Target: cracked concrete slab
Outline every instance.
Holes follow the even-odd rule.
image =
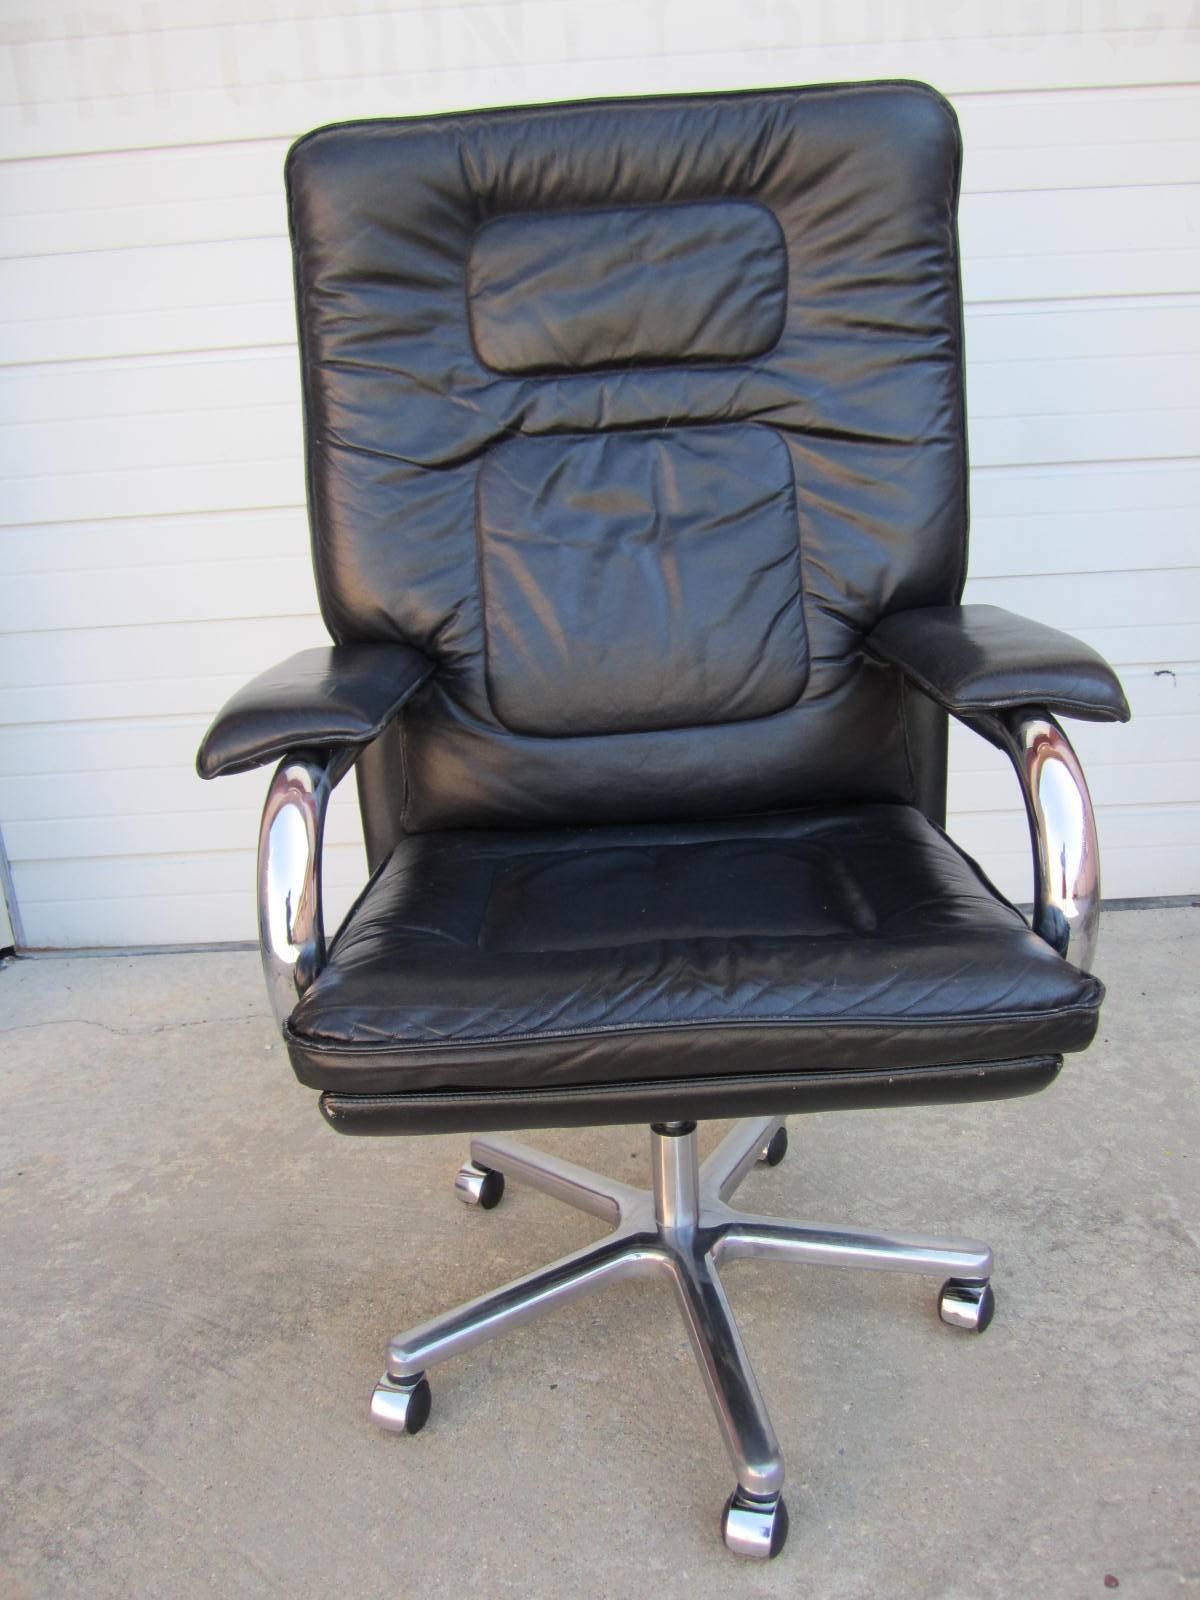
[[[1198,1063],[1200,911],[1183,908],[1109,914],[1098,964],[1111,990],[1098,1042],[1046,1094],[1007,1104],[795,1117],[788,1161],[747,1179],[744,1203],[780,1213],[987,1237],[997,1249],[997,1320],[983,1340],[958,1335],[935,1321],[935,1284],[904,1277],[739,1264],[726,1281],[788,1460],[792,1541],[773,1565],[738,1564],[721,1546],[716,1521],[731,1478],[675,1308],[652,1282],[623,1285],[437,1370],[432,1421],[414,1440],[375,1433],[365,1407],[392,1332],[597,1236],[601,1225],[514,1187],[495,1213],[467,1213],[450,1193],[463,1139],[339,1140],[293,1077],[270,1021],[255,955],[232,953],[16,961],[0,972],[0,1328],[6,1376],[0,1395],[0,1595],[113,1597],[518,1594],[525,1596],[805,1595],[840,1600],[1047,1600],[1121,1592],[1137,1600],[1200,1592],[1200,1221]],[[531,1133],[532,1141],[636,1182],[645,1181],[646,1139],[638,1128]]]

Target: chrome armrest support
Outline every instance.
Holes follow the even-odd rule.
[[[1008,754],[1018,774],[1028,817],[1034,858],[1034,930],[1060,954],[1084,971],[1091,972],[1098,936],[1100,908],[1099,848],[1094,813],[1085,777],[1072,745],[1055,718],[1045,711],[1018,708],[980,719],[979,730]]]
[[[356,752],[340,750],[324,757],[314,752],[298,752],[285,757],[277,768],[266,797],[260,827],[257,876],[260,949],[269,998],[281,1027],[326,962],[322,904],[321,861],[326,812],[334,787],[353,762]]]

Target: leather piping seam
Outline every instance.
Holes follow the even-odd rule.
[[[776,1088],[796,1084],[874,1083],[931,1079],[942,1081],[998,1075],[1011,1076],[1020,1071],[1062,1067],[1061,1055],[1053,1054],[974,1063],[957,1063],[895,1070],[867,1069],[857,1072],[823,1070],[805,1073],[749,1074],[741,1077],[727,1074],[688,1078],[639,1080],[509,1089],[449,1089],[357,1094],[340,1088],[317,1091],[332,1102],[352,1102],[355,1109],[383,1108],[416,1102],[539,1102],[550,1099],[577,1097],[581,1099],[627,1097],[667,1092],[676,1095],[692,1090]]]
[[[795,599],[804,649],[802,682],[795,697],[770,710],[747,715],[684,723],[574,732],[537,732],[513,727],[501,716],[495,704],[488,619],[488,591],[484,573],[483,540],[480,511],[482,460],[476,468],[472,495],[474,520],[473,552],[483,650],[483,685],[487,708],[496,726],[511,737],[541,741],[577,741],[581,739],[606,739],[696,732],[708,728],[721,728],[758,723],[793,712],[803,704],[812,673],[813,659],[807,617],[808,611],[794,462],[781,428],[750,416],[736,419],[706,419],[589,430],[574,429],[533,435],[521,433],[509,437],[520,438],[590,440],[627,434],[647,435],[680,432],[697,428],[764,428],[787,457],[787,476],[784,491],[789,498],[795,529],[794,554],[797,588]]]
[[[409,1055],[467,1050],[524,1047],[555,1041],[692,1031],[707,1032],[763,1028],[773,1030],[793,1029],[798,1033],[834,1028],[916,1028],[942,1031],[967,1025],[1036,1023],[1064,1018],[1096,1016],[1104,987],[1092,978],[1097,993],[1094,1003],[1082,1002],[1035,1012],[1010,1012],[1003,1015],[966,1013],[951,1018],[921,1019],[890,1017],[809,1019],[771,1018],[600,1025],[594,1028],[549,1030],[533,1033],[468,1037],[452,1040],[436,1040],[411,1043],[353,1041],[332,1041],[294,1032],[290,1019],[284,1026],[285,1040],[301,1049],[324,1054],[381,1055]]]
[[[869,635],[863,644],[864,651],[874,659],[895,669],[949,713],[963,719],[991,711],[1032,707],[1044,707],[1051,710],[1076,710],[1090,712],[1101,720],[1124,722],[1129,720],[1128,709],[1122,712],[1106,706],[1096,699],[1086,699],[1058,694],[1048,690],[1036,689],[971,701],[957,699],[949,692],[938,687],[899,655],[885,654],[879,646],[872,646]]]
[[[409,773],[408,734],[407,718],[398,714],[398,740],[400,749],[401,783],[400,827],[402,832],[406,832],[408,828],[411,798],[411,785]],[[390,858],[390,850],[380,864],[381,870]]]
[[[347,928],[378,880],[384,873],[391,859],[392,852],[388,851],[369,875],[333,934],[326,936],[326,949],[325,966],[332,959],[343,931]]]
[[[220,763],[213,770],[202,773],[206,779],[248,771],[299,750],[308,749],[326,750],[365,747],[382,734],[410,698],[432,675],[435,667],[431,663],[413,683],[405,686],[380,719],[359,731],[349,732],[294,731],[269,742],[255,745],[253,754],[234,758]]]
[[[1001,893],[982,868],[958,843],[941,824],[926,818],[943,840],[971,870],[982,887],[1013,914],[1023,927],[1029,928],[1029,921],[1016,905]]]
[[[464,301],[468,342],[473,356],[485,375],[516,382],[541,379],[553,381],[646,371],[680,371],[749,368],[776,353],[787,334],[790,317],[791,264],[786,235],[774,209],[752,194],[744,193],[721,195],[701,195],[686,199],[588,206],[534,207],[523,210],[497,212],[476,223],[464,256]],[[730,356],[634,360],[587,367],[497,368],[487,361],[479,350],[471,308],[471,260],[479,236],[495,223],[516,218],[603,214],[633,210],[667,210],[683,206],[721,206],[730,201],[752,206],[766,214],[778,232],[783,264],[779,288],[784,302],[775,338],[761,349]]]
[[[300,148],[325,136],[349,130],[395,129],[485,119],[502,123],[516,117],[529,118],[599,110],[651,106],[669,113],[683,104],[703,105],[726,101],[735,103],[752,99],[786,103],[794,99],[823,97],[833,93],[860,92],[868,96],[875,92],[899,89],[914,91],[935,104],[954,132],[959,128],[954,111],[946,97],[924,80],[899,77],[888,77],[763,89],[724,89],[651,95],[597,96],[573,102],[542,101],[504,107],[424,113],[403,117],[373,117],[344,119],[320,126],[299,137],[290,147],[285,160],[285,178],[290,181],[291,162]]]
[[[902,734],[905,763],[909,786],[910,802],[915,806],[917,802],[917,785],[912,750],[908,711],[908,684],[903,674],[897,674],[897,711]],[[866,657],[864,652],[864,658],[874,661],[878,664],[878,658],[873,656]]]

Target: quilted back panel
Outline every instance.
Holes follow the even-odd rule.
[[[920,85],[878,84],[532,108],[322,128],[292,148],[287,170],[301,336],[314,559],[324,617],[335,640],[406,640],[435,658],[438,672],[407,709],[394,757],[400,823],[409,830],[671,817],[779,809],[843,798],[912,799],[913,781],[896,679],[861,657],[861,637],[888,610],[953,602],[961,588],[966,528],[961,316],[955,228],[960,152],[956,123],[944,100]]]

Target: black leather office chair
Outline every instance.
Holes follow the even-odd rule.
[[[968,544],[961,310],[955,224],[961,145],[951,108],[925,86],[889,83],[553,106],[330,127],[299,141],[287,161],[307,433],[307,472],[317,586],[333,647],[305,651],[234,696],[203,740],[198,767],[206,778],[279,759],[259,837],[263,965],[294,1068],[336,1130],[361,1135],[475,1130],[458,1194],[487,1209],[514,1178],[613,1223],[612,1236],[393,1340],[371,1411],[380,1426],[415,1434],[430,1410],[426,1368],[575,1297],[635,1274],[665,1277],[675,1293],[737,1475],[722,1526],[735,1552],[775,1555],[786,1534],[782,1457],[717,1274],[719,1264],[746,1256],[937,1275],[943,1321],[982,1332],[993,1310],[987,1245],[798,1225],[732,1210],[729,1198],[752,1164],[783,1155],[785,1113],[1006,1097],[1042,1089],[1095,1034],[1103,987],[1090,973],[1099,901],[1095,832],[1084,778],[1054,714],[1123,721],[1129,712],[1113,671],[1084,644],[991,607],[959,605]],[[1035,845],[1033,928],[944,833],[947,711],[1007,752],[1016,766]],[[506,1127],[649,1122],[653,1187],[647,1194],[495,1135]],[[334,939],[322,933],[320,852],[331,789],[355,764],[371,877]],[[696,1119],[746,1117],[699,1163]]]

